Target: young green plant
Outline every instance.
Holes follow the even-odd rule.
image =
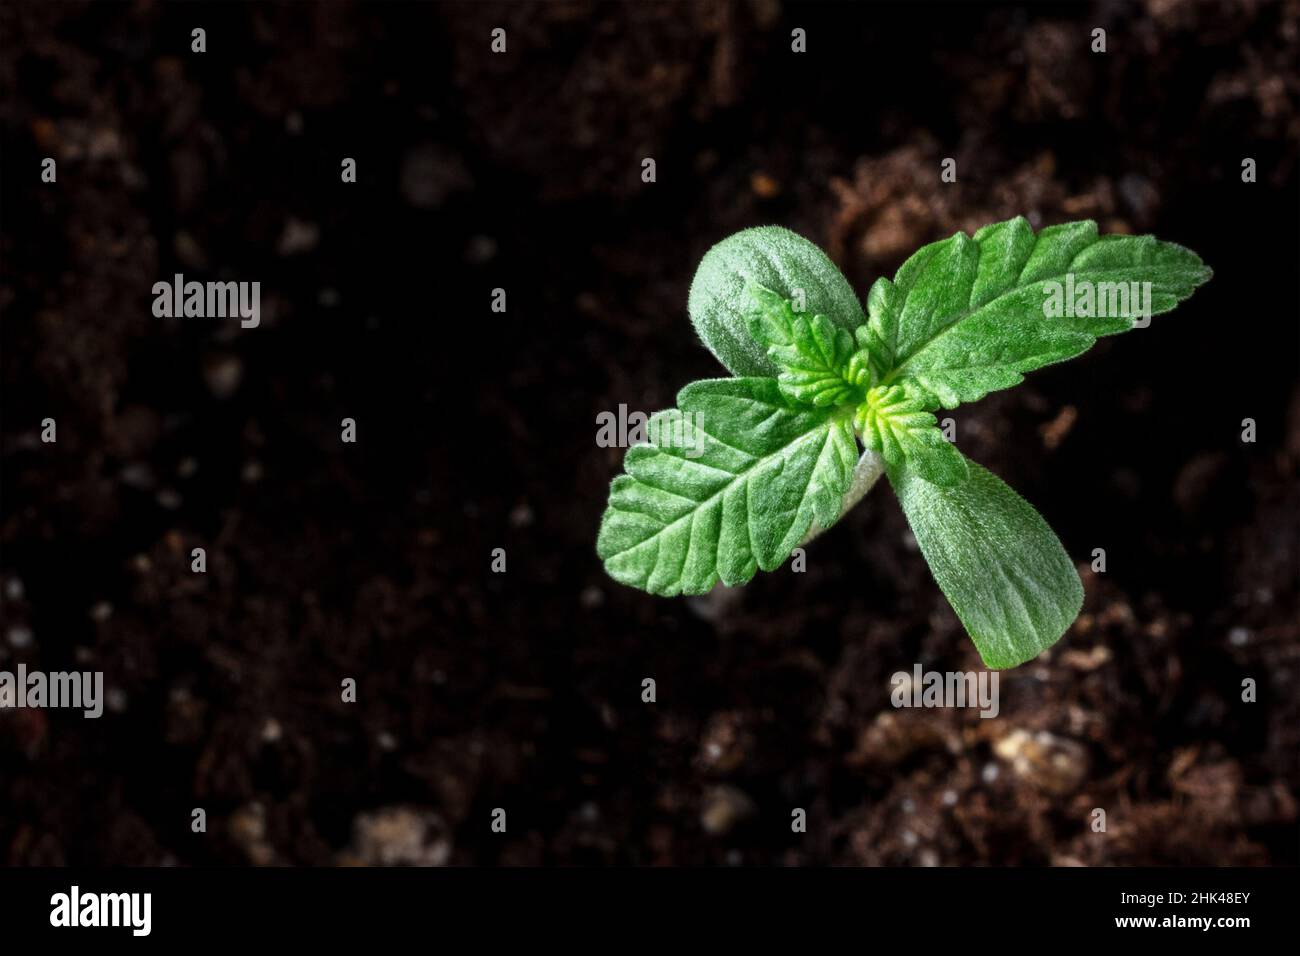
[[[653,414],[645,426],[650,439],[627,450],[624,473],[613,480],[596,552],[614,580],[659,595],[697,594],[750,581],[756,570],[774,570],[801,544],[836,522],[884,473],[893,487],[931,572],[988,666],[1005,669],[1029,660],[1057,641],[1082,609],[1083,586],[1064,547],[1038,512],[992,473],[965,458],[938,428],[934,413],[1021,383],[1025,372],[1077,356],[1102,337],[1146,325],[1151,315],[1168,312],[1212,275],[1195,252],[1149,236],[1099,235],[1094,221],[1069,222],[1035,232],[1022,217],[923,246],[890,279],[880,278],[871,286],[864,311],[846,278],[816,246],[785,228],[744,229],[710,249],[697,270],[688,298],[691,321],[706,346],[735,377],[692,382],[678,393],[677,407]]]

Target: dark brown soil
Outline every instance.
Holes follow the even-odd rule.
[[[6,4],[0,11],[3,106],[3,469],[0,668],[102,669],[111,695],[102,720],[38,710],[0,712],[0,861],[7,863],[385,863],[1296,864],[1300,781],[1300,399],[1296,315],[1300,4],[1255,2],[1034,7],[796,7],[758,0],[722,4]],[[703,250],[738,227],[780,222],[824,245],[862,292],[924,241],[1022,212],[1039,224],[1093,217],[1108,231],[1151,232],[1197,249],[1217,276],[1176,313],[955,414],[961,447],[1038,505],[1080,564],[1088,594],[1083,616],[1054,650],[1002,677],[1001,714],[891,708],[889,676],[897,670],[976,668],[978,658],[930,576],[885,485],[808,550],[808,572],[764,574],[742,590],[691,600],[657,600],[610,582],[594,555],[595,529],[622,452],[594,444],[598,412],[668,406],[680,385],[721,371],[690,334],[685,293]],[[174,275],[262,281],[263,324],[153,318],[151,284]],[[339,183],[341,157],[358,159],[358,183]],[[958,184],[938,183],[942,158],[957,159]],[[43,157],[58,159],[57,185],[38,181]],[[508,290],[508,313],[488,311],[492,288]],[[207,548],[207,575],[189,571],[193,547]],[[808,53],[790,53],[792,28],[808,30]],[[339,442],[341,418],[358,422],[357,444]],[[508,29],[508,53],[489,52],[495,26]],[[44,417],[57,419],[58,444],[39,442]],[[1107,29],[1108,53],[1089,51],[1093,27]],[[207,29],[207,53],[189,51],[193,27]],[[1257,160],[1258,182],[1241,183],[1242,157]],[[790,832],[794,807],[807,809],[808,833]],[[657,183],[641,182],[641,158],[656,158]],[[495,547],[507,549],[508,573],[490,572]],[[207,833],[190,832],[193,808],[206,809]],[[507,833],[490,831],[495,807],[508,810]],[[657,680],[657,703],[640,701],[644,677]],[[1258,442],[1241,442],[1242,419],[1257,421]],[[1096,547],[1107,550],[1106,574],[1088,568]],[[357,680],[356,704],[339,699],[344,679]]]

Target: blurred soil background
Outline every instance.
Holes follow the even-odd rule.
[[[1300,411],[1297,282],[1300,3],[1159,1],[1062,6],[798,6],[758,0],[721,3],[324,4],[10,3],[0,6],[3,436],[0,513],[0,669],[102,669],[109,698],[100,721],[64,711],[0,711],[0,860],[7,864],[1296,864],[1300,758]],[[808,550],[807,572],[760,575],[745,589],[686,600],[659,600],[613,584],[593,555],[596,526],[623,452],[595,445],[598,412],[666,407],[685,382],[722,372],[690,332],[686,293],[700,255],[731,231],[765,222],[790,226],[825,247],[862,293],[922,243],[1021,213],[1037,226],[1091,217],[1107,232],[1152,232],[1200,252],[1217,276],[1175,313],[954,414],[959,445],[1038,506],[1079,563],[1088,594],[1082,617],[1055,649],[1002,677],[1000,717],[889,706],[891,673],[980,666],[884,485]],[[174,275],[262,282],[262,324],[153,317],[151,285]],[[58,160],[58,184],[39,182],[44,156]],[[58,444],[39,442],[42,418],[57,419]],[[958,183],[939,183],[942,158],[957,159]],[[340,183],[341,158],[357,159],[358,183]],[[340,443],[341,418],[356,418],[357,444]],[[193,547],[207,548],[207,574],[189,571]],[[507,289],[508,313],[488,311],[494,287]],[[508,810],[508,833],[490,832],[492,808]],[[791,833],[793,807],[808,810],[808,833]],[[658,703],[641,703],[642,678],[656,678]],[[207,53],[190,52],[192,28],[207,30]],[[495,547],[507,549],[508,573],[490,573]],[[490,52],[493,28],[507,29],[507,53]],[[207,833],[190,832],[194,807],[207,810]],[[793,28],[807,30],[807,53],[791,53]],[[1090,572],[1093,548],[1106,549],[1107,573]],[[1258,182],[1241,182],[1242,158],[1257,161]],[[657,182],[641,182],[642,158],[656,159]],[[1091,832],[1092,809],[1106,809],[1107,833]],[[1257,421],[1258,442],[1241,442],[1242,419]],[[1107,53],[1090,51],[1095,27],[1107,30]]]

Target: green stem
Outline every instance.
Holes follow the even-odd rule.
[[[840,518],[862,499],[878,481],[884,473],[884,460],[876,451],[864,450],[854,470],[850,487],[845,494],[840,514]],[[805,545],[815,538],[824,530],[815,523],[799,546]]]

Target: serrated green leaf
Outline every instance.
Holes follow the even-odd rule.
[[[907,465],[886,472],[934,577],[975,644],[985,664],[993,668],[1010,668],[1031,659],[1058,640],[1076,618],[1082,606],[1083,590],[1078,574],[1058,538],[1037,511],[997,477],[973,462],[968,462],[969,480],[944,488],[923,479]]]
[[[824,315],[803,315],[796,312],[792,302],[773,291],[755,283],[746,285],[746,295],[750,301],[749,330],[754,339],[767,347],[767,355],[779,368],[778,381],[783,392],[797,402],[820,407],[845,404],[862,400],[865,394],[860,382],[851,381],[850,363],[855,349],[853,336],[846,330],[835,325]]]
[[[840,271],[817,246],[795,233],[781,227],[769,226],[741,230],[711,248],[700,263],[691,286],[688,303],[691,320],[702,341],[733,375],[777,377],[779,369],[768,356],[764,345],[754,340],[749,331],[748,318],[751,306],[744,290],[749,283],[760,285],[787,299],[799,300],[803,313],[824,315],[834,325],[850,332],[867,321],[858,298]]]
[[[883,386],[872,389],[855,414],[854,425],[866,448],[879,453],[888,467],[899,468],[906,464],[912,472],[929,482],[940,485],[951,485],[966,480],[968,472],[966,460],[937,428],[935,416],[926,410],[925,400],[909,394],[900,386]]]
[[[845,278],[816,247],[789,231],[770,226],[738,233],[712,248],[698,269],[690,294],[691,319],[705,344],[734,374],[764,376],[700,382],[681,390],[677,407],[650,418],[650,443],[628,450],[625,473],[613,481],[596,548],[613,578],[656,594],[703,593],[720,581],[732,586],[779,565],[796,545],[837,520],[886,470],[933,574],[990,667],[1011,667],[1030,659],[1058,640],[1080,611],[1083,588],[1068,556],[1042,516],[996,477],[966,459],[938,432],[932,412],[1020,382],[1025,371],[1077,355],[1103,336],[1133,328],[1135,316],[1168,312],[1212,275],[1193,251],[1149,237],[1098,236],[1094,222],[1069,223],[1034,232],[1021,217],[927,245],[869,291],[867,320]],[[1047,292],[1074,306],[1069,285],[1077,281],[1096,294],[1091,307],[1053,313]],[[1149,302],[1120,299],[1126,283],[1148,283]],[[855,427],[867,448],[858,460]]]
[[[868,325],[857,333],[859,344],[870,350],[877,382],[909,386],[915,393],[932,396],[930,406],[952,407],[1021,382],[1026,371],[1071,358],[1091,347],[1097,337],[1130,330],[1143,300],[1133,301],[1128,283],[1150,284],[1150,315],[1168,312],[1212,275],[1193,251],[1149,236],[1099,236],[1093,221],[1076,222],[1045,228],[1036,235],[1024,218],[984,226],[971,237],[961,233],[922,248],[905,262],[892,281],[879,278],[868,295]],[[1055,289],[1066,286],[1094,291],[1093,315],[1048,315],[1045,307]]]
[[[635,446],[625,456],[626,474],[614,479],[596,545],[608,573],[622,583],[661,595],[706,593],[719,579],[730,586],[748,581],[758,568],[769,571],[779,566],[813,527],[827,528],[839,518],[858,458],[849,409],[820,409],[799,405],[782,393],[775,379],[739,378],[695,382],[679,392],[677,408],[655,414],[646,425],[649,435],[674,436],[674,440]]]

